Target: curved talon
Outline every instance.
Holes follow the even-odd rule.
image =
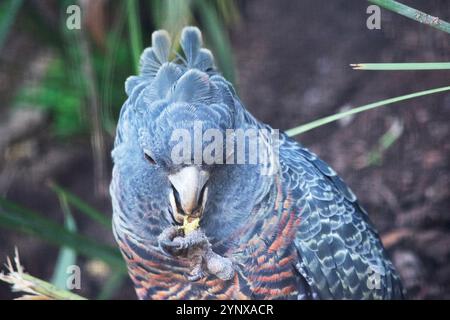
[[[195,282],[200,280],[206,275],[202,272],[197,272],[199,273],[188,275],[186,275],[186,278],[189,280],[187,281]]]
[[[178,256],[176,255],[181,255],[184,248],[183,249],[182,243],[168,240],[167,240],[164,239],[159,241],[159,244],[162,250],[168,254]]]
[[[161,240],[160,243],[160,245],[164,245],[162,246],[174,249],[180,249],[180,243],[175,242],[173,241],[165,240]]]
[[[183,250],[188,249],[190,245],[189,244],[188,242],[182,241],[183,242],[179,242],[179,246],[180,250],[183,249]]]

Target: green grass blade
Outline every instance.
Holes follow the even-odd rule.
[[[163,22],[163,17],[164,13],[163,6],[163,1],[165,0],[149,0],[149,4],[150,14],[153,22],[153,26],[156,28],[160,28],[162,26]]]
[[[388,99],[369,104],[338,113],[322,118],[300,126],[287,130],[286,133],[289,136],[295,136],[324,125],[341,119],[350,115],[360,113],[365,111],[403,101],[410,99],[442,92],[448,91],[450,90],[450,86],[446,86],[448,87],[443,87],[417,92],[410,94]]]
[[[32,276],[28,274],[23,274],[22,276],[24,280],[28,281],[33,283],[33,289],[37,292],[45,296],[51,297],[56,300],[87,300],[86,298],[66,290],[60,289],[47,282],[40,279]]]
[[[20,8],[23,3],[23,0],[9,0],[11,1],[6,1],[0,5],[0,13],[1,11],[0,18],[0,49],[2,48],[8,34],[18,13]]]
[[[129,33],[131,44],[131,49],[134,62],[135,70],[136,74],[140,73],[139,72],[139,62],[140,56],[143,50],[141,30],[140,28],[139,15],[138,16],[139,11],[138,8],[139,2],[135,0],[127,0],[127,9],[128,21]]]
[[[367,157],[367,161],[366,166],[378,165],[382,165],[383,154],[401,137],[403,130],[403,125],[400,121],[396,120],[391,126],[388,131],[383,134],[379,140],[377,146],[368,153]]]
[[[124,93],[123,90],[123,79],[120,83],[120,87],[118,86],[121,72],[129,74],[135,70],[134,64],[130,69],[127,64],[121,63],[119,62],[122,57],[122,52],[127,55],[129,51],[126,42],[122,41],[122,37],[126,21],[126,2],[121,3],[120,11],[106,39],[106,55],[102,59],[104,63],[102,79],[102,85],[101,89],[102,93],[103,121],[105,130],[111,137],[115,136],[116,123],[115,114],[121,105],[118,98],[118,92]],[[121,97],[125,98],[125,94]]]
[[[48,282],[35,277],[23,272],[22,266],[13,266],[9,258],[7,266],[8,270],[6,274],[0,272],[0,281],[6,282],[12,286],[12,291],[24,293],[19,299],[24,299],[29,300],[35,299],[42,300],[46,299],[59,300],[87,300],[83,297],[66,290],[60,289]]]
[[[433,62],[431,63],[365,63],[351,64],[350,66],[355,70],[367,70],[386,71],[403,70],[407,71],[414,70],[450,70],[450,62]]]
[[[228,81],[235,83],[235,69],[233,55],[230,42],[223,23],[219,17],[214,7],[207,1],[196,1],[197,8],[201,18],[207,38],[212,45],[214,54],[215,54],[220,70]]]
[[[234,24],[239,23],[240,17],[239,11],[235,0],[216,0],[216,3],[218,11],[223,19],[225,25],[230,25]]]
[[[192,23],[191,0],[162,0],[158,1],[151,1],[153,16],[157,16],[157,19],[154,19],[156,28],[159,29],[166,29],[172,36],[173,51],[177,51],[181,48],[179,42],[181,30],[183,27]]]
[[[167,30],[171,33],[178,36],[179,33],[184,26],[190,23],[191,19],[191,10],[190,8],[191,4],[191,0],[163,0],[164,4],[163,10],[162,23],[161,27]]]
[[[111,219],[89,205],[78,197],[77,196],[52,182],[48,186],[60,197],[64,197],[68,203],[93,220],[99,223],[109,229],[111,228]]]
[[[61,246],[66,246],[74,249],[80,254],[88,257],[101,259],[113,269],[119,272],[127,272],[124,263],[119,251],[117,249],[107,245],[101,244],[96,241],[76,233],[71,232],[54,222],[32,211],[0,197],[0,225],[7,228],[12,229],[32,235],[56,245]]]
[[[445,32],[450,34],[450,24],[447,22],[437,17],[432,16],[411,7],[405,5],[399,2],[391,0],[367,0],[372,3],[380,6],[386,9],[416,21],[430,26],[437,29]]]
[[[67,287],[66,283],[67,279],[67,271],[69,266],[75,265],[77,256],[75,250],[69,247],[63,246],[60,250],[55,267],[51,282],[55,286],[60,289],[66,289]],[[62,210],[65,218],[64,223],[65,228],[67,231],[75,233],[76,231],[76,224],[67,201],[66,197],[63,195],[59,195],[59,199]]]

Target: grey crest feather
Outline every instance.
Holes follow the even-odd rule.
[[[198,103],[204,103],[210,101],[211,97],[211,84],[209,78],[207,74],[201,71],[195,69],[191,69],[184,74],[178,81],[176,84],[174,91],[171,96],[171,100],[175,102]]]
[[[162,65],[168,61],[171,46],[171,42],[169,34],[164,30],[159,30],[152,33],[152,47],[145,49],[141,56],[140,61],[140,71],[142,75],[148,75],[154,77]]]
[[[158,60],[161,64],[161,65],[168,61],[169,56],[170,54],[171,44],[171,40],[169,35],[167,31],[165,30],[159,30],[152,33],[152,46],[154,49],[155,54]]]
[[[194,67],[205,72],[214,71],[215,68],[213,55],[210,50],[202,48],[199,52],[196,61],[194,65]]]
[[[196,27],[185,27],[182,31],[180,42],[182,48],[185,54],[188,68],[193,67],[197,59],[197,57],[202,46],[202,36],[200,30]]]
[[[128,96],[130,96],[134,87],[138,84],[140,80],[138,76],[131,76],[127,78],[125,82],[125,91]]]
[[[155,77],[148,95],[144,98],[149,101],[152,101],[161,99],[165,99],[167,97],[182,74],[182,71],[179,66],[173,63],[166,63],[161,66]]]
[[[212,75],[215,71],[214,57],[210,50],[202,48],[203,41],[201,31],[196,27],[190,26],[183,28],[181,36],[180,43],[184,53],[185,58],[180,57],[183,63],[187,69],[198,69]],[[156,76],[159,70],[165,63],[169,62],[169,58],[171,50],[171,39],[167,31],[163,30],[159,30],[152,33],[152,47],[145,49],[140,58],[140,75],[152,78]]]

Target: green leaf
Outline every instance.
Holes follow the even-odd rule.
[[[54,300],[85,300],[87,299],[69,291],[60,289],[48,282],[35,277],[23,272],[23,268],[20,266],[13,267],[9,259],[9,264],[7,264],[8,274],[0,273],[0,281],[8,283],[12,285],[12,291],[17,292],[22,292],[25,294],[18,299],[34,300],[32,299],[43,300],[51,299]]]
[[[139,72],[139,62],[140,56],[143,50],[141,30],[140,27],[140,23],[138,14],[139,10],[138,8],[139,2],[135,0],[127,0],[127,9],[128,21],[129,33],[133,58],[135,69],[136,74],[140,73]]]
[[[184,26],[190,23],[192,17],[191,6],[191,0],[163,0],[162,13],[162,18],[158,27],[161,27],[167,30],[174,35],[178,35]],[[176,41],[173,43],[177,45]]]
[[[49,297],[56,300],[87,300],[86,298],[66,290],[60,289],[53,285],[49,283],[38,278],[37,278],[25,273],[21,275],[25,281],[32,283],[32,289],[41,294]]]
[[[400,70],[404,71],[417,70],[450,70],[450,63],[446,62],[433,62],[431,63],[365,63],[351,64],[351,67],[355,70],[381,70],[385,71]]]
[[[390,127],[381,137],[378,142],[377,146],[368,153],[367,160],[367,165],[381,165],[382,163],[383,155],[400,137],[403,131],[403,125],[400,121],[396,120]]]
[[[223,19],[225,25],[232,25],[238,23],[240,19],[240,15],[235,0],[216,0],[218,11]]]
[[[89,205],[78,197],[72,193],[59,186],[53,182],[49,182],[49,186],[59,197],[63,197],[68,203],[72,205],[81,212],[93,220],[99,223],[106,228],[110,229],[112,224],[111,219]]]
[[[383,106],[389,105],[398,102],[414,98],[437,93],[448,91],[450,90],[450,86],[438,88],[417,92],[410,94],[388,99],[362,106],[338,113],[328,116],[294,128],[287,130],[286,133],[289,136],[295,136],[324,125],[341,119],[348,116]]]
[[[447,22],[437,17],[432,16],[411,7],[405,5],[399,2],[391,0],[367,0],[370,2],[391,11],[404,16],[408,18],[427,25],[450,34],[450,24]]]
[[[117,115],[122,105],[122,102],[126,100],[126,96],[123,84],[123,80],[130,74],[134,72],[135,66],[130,66],[129,62],[132,58],[127,42],[123,41],[121,37],[125,28],[126,16],[124,11],[126,3],[122,2],[118,16],[106,38],[106,55],[97,55],[97,59],[102,62],[101,69],[98,74],[102,75],[100,88],[103,113],[102,113],[105,130],[111,137],[115,137],[115,132]]]
[[[66,281],[67,283],[67,271],[69,266],[75,265],[77,256],[75,250],[67,246],[63,246],[60,250],[55,267],[51,282],[55,286],[60,289],[67,289]],[[76,231],[76,224],[72,214],[66,198],[62,193],[58,195],[60,203],[64,216],[64,225],[66,230],[75,233]]]
[[[126,272],[126,268],[124,262],[118,249],[112,247],[98,242],[89,238],[67,230],[63,227],[39,214],[0,197],[0,225],[12,229],[32,235],[56,245],[61,246],[66,246],[72,248],[80,254],[88,257],[101,259],[117,272]]]
[[[81,115],[84,96],[83,90],[80,86],[81,82],[77,82],[75,78],[70,76],[76,71],[67,66],[67,62],[64,62],[63,58],[57,56],[51,63],[46,71],[46,75],[36,87],[28,86],[21,88],[16,97],[15,104],[17,106],[30,105],[37,108],[42,108],[49,111],[53,119],[52,126],[53,133],[60,137],[66,137],[86,131],[86,123]]]
[[[217,58],[218,65],[221,71],[227,80],[233,83],[235,82],[235,69],[233,56],[230,42],[223,23],[219,18],[215,8],[207,1],[196,1],[197,8],[199,12],[201,20],[204,25],[204,30],[210,43],[212,44],[214,54]]]
[[[12,26],[18,12],[23,3],[23,0],[10,0],[6,1],[0,5],[0,49],[2,48],[8,34]]]

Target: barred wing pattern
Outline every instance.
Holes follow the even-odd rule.
[[[403,297],[403,292],[400,280],[381,243],[379,236],[368,218],[367,214],[359,204],[353,193],[332,168],[314,154],[285,136],[285,140],[280,151],[281,156],[283,185],[290,190],[296,202],[300,220],[296,236],[294,241],[299,260],[296,267],[300,274],[307,282],[317,297],[327,299],[399,299]]]

